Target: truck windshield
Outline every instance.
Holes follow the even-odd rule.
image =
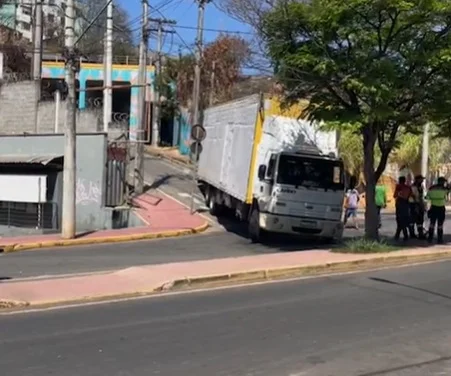
[[[301,156],[285,155],[280,155],[277,178],[277,183],[281,184],[317,188],[339,190],[344,189],[344,185],[343,166],[341,162],[337,161],[329,160],[318,158],[310,158]]]

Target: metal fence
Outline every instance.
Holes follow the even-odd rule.
[[[113,142],[108,145],[107,162],[106,187],[106,194],[105,205],[108,207],[115,207],[123,205],[127,202],[127,194],[128,190],[127,179],[127,168],[129,157],[129,152],[128,143],[119,143]]]
[[[0,201],[0,226],[22,228],[49,231],[55,231],[59,230],[59,213],[57,203],[26,203],[20,202]]]

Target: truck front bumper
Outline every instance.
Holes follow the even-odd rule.
[[[260,228],[266,231],[286,234],[312,237],[340,239],[342,237],[344,228],[342,222],[323,219],[313,219],[305,217],[297,217],[278,215],[266,213],[260,213],[259,224],[260,224]]]

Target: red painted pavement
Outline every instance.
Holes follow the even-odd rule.
[[[135,207],[134,210],[138,215],[147,225],[140,227],[136,227],[114,230],[101,230],[84,234],[79,234],[77,238],[97,239],[101,238],[164,232],[182,230],[190,230],[204,225],[206,221],[198,214],[191,215],[189,210],[185,207],[169,197],[152,193],[146,193],[134,199],[133,203]],[[60,234],[54,235],[41,235],[10,237],[0,237],[0,245],[5,245],[53,241],[61,239]]]
[[[317,266],[331,263],[348,262],[384,257],[389,258],[395,256],[408,255],[431,254],[431,249],[415,249],[404,251],[395,252],[386,255],[374,254],[361,255],[332,253],[327,250],[319,250],[294,252],[201,261],[172,263],[168,264],[133,267],[117,271],[100,274],[56,278],[44,280],[15,281],[6,281],[0,282],[0,301],[20,301],[35,305],[50,303],[61,303],[80,300],[137,293],[150,293],[174,281],[188,278],[213,276],[247,272],[307,266]],[[437,251],[443,251],[448,247],[433,247]]]

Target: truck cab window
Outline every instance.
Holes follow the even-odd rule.
[[[267,175],[268,178],[273,178],[274,176],[275,169],[276,159],[277,158],[275,154],[272,154],[271,156],[268,164]]]

